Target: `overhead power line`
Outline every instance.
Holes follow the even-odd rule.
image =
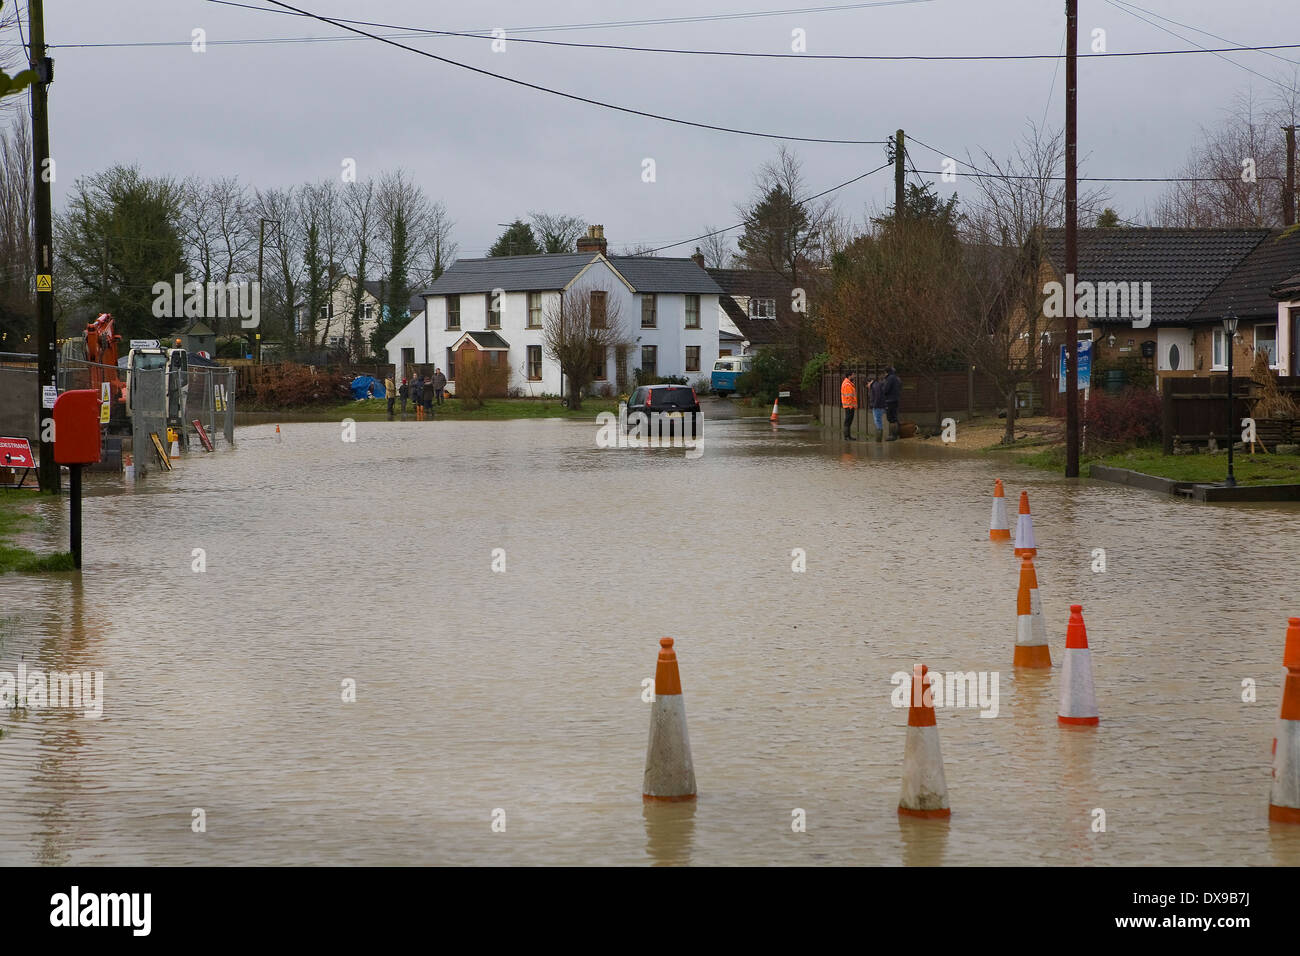
[[[422,50],[332,19],[294,7],[279,0],[268,0],[276,5],[348,31],[444,64],[536,91],[606,109],[674,124],[752,137],[790,141],[847,145],[881,145],[883,141],[801,136],[747,130],[693,121],[619,105],[544,86],[501,74]]]

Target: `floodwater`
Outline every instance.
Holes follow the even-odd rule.
[[[350,444],[336,422],[241,427],[235,448],[190,452],[177,468],[130,493],[103,475],[88,478],[84,574],[0,577],[0,664],[104,671],[103,718],[38,707],[0,715],[0,864],[1300,864],[1300,828],[1268,824],[1270,751],[1279,704],[1286,616],[1299,613],[1300,511],[1285,505],[1234,507],[1192,504],[1105,483],[1076,482],[915,441],[853,447],[786,421],[775,431],[764,418],[719,420],[726,403],[709,403],[705,450],[596,448],[596,424],[564,421],[360,423]],[[907,712],[891,705],[891,676],[921,661],[936,671],[998,672],[999,713],[940,707],[937,717],[952,805],[950,821],[901,820],[896,815]],[[640,790],[650,708],[640,697],[663,635],[676,638],[699,793],[697,804],[643,805]],[[1018,569],[1008,547],[986,540],[993,478],[1005,479],[1010,505],[1027,488],[1036,516],[1039,580],[1056,665],[1050,673],[1013,673]],[[1102,719],[1097,729],[1060,728],[1055,720],[1068,604],[1084,605]],[[47,501],[29,547],[64,547],[62,510]],[[792,571],[793,549],[804,549],[806,572]],[[1095,548],[1105,549],[1106,571],[1093,572]],[[791,829],[794,810],[804,810],[806,833]],[[355,681],[356,702],[343,702],[344,681]],[[1255,681],[1255,702],[1243,702],[1243,681]]]

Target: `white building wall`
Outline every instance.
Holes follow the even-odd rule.
[[[680,293],[658,294],[656,329],[641,329],[641,295],[629,290],[604,262],[597,262],[573,283],[565,295],[584,295],[597,288],[609,293],[609,311],[618,310],[618,320],[633,345],[628,354],[628,374],[641,363],[641,346],[658,346],[657,365],[659,375],[680,375],[688,379],[707,378],[718,355],[718,295],[700,294],[700,329],[685,329],[685,295]],[[543,329],[527,328],[528,292],[505,292],[500,329],[493,329],[509,344],[510,386],[531,397],[563,394],[559,365],[545,354],[544,329],[548,314],[558,306],[560,291],[542,292]],[[447,330],[447,296],[427,295],[425,310],[388,344],[389,361],[400,364],[402,347],[415,347],[417,362],[422,362],[424,350],[424,323],[428,324],[430,362],[447,373],[447,351],[467,332],[487,331],[487,298],[485,293],[467,293],[460,296],[460,328]],[[529,345],[542,347],[542,380],[527,380],[527,349]],[[685,348],[690,344],[700,346],[700,369],[685,372]],[[615,356],[612,349],[606,360],[607,384],[617,387]],[[454,393],[454,378],[448,388]]]

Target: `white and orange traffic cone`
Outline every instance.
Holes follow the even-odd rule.
[[[1045,618],[1043,612],[1032,558],[1026,556],[1022,559],[1017,600],[1017,637],[1012,666],[1038,668],[1050,668],[1051,664]]]
[[[1288,622],[1283,663],[1287,670],[1283,690],[1280,714],[1273,746],[1272,781],[1270,795],[1269,820],[1275,822],[1300,823],[1300,617],[1291,617]]]
[[[169,451],[169,457],[174,459],[180,456],[180,448],[175,431],[172,431],[171,441]]]
[[[276,438],[277,442],[282,442],[281,431],[279,424],[277,424],[275,430]]]
[[[1010,540],[1011,536],[1007,515],[1003,484],[1001,480],[996,478],[993,499],[991,523],[989,533],[990,540]]]
[[[950,816],[949,800],[941,753],[934,708],[926,679],[928,667],[917,664],[913,668],[912,698],[909,708],[908,725],[905,746],[902,785],[898,811],[899,815],[928,818],[945,818]]]
[[[652,708],[643,784],[643,801],[683,801],[696,799],[696,784],[691,755],[679,671],[672,638],[661,638],[655,677],[655,697]]]
[[[1027,492],[1022,490],[1019,505],[1019,512],[1014,544],[1014,553],[1016,557],[1035,556],[1037,552],[1035,539]]]
[[[779,396],[775,398],[772,411],[770,418],[770,422],[774,424],[778,423],[779,419],[778,409],[779,407]]]
[[[1058,720],[1060,724],[1077,725],[1097,725],[1099,721],[1099,712],[1096,701],[1089,647],[1080,604],[1071,605],[1062,675],[1062,692]]]

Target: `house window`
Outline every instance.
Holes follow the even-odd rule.
[[[446,327],[449,330],[459,330],[461,326],[460,295],[448,295],[446,299],[447,316]]]
[[[685,370],[689,372],[696,372],[700,371],[700,346],[686,346],[685,351]]]
[[[485,294],[485,300],[487,316],[486,328],[491,329],[500,329],[503,304],[504,293],[499,291]]]
[[[641,350],[641,367],[644,374],[651,376],[657,376],[657,346],[643,346]]]
[[[775,299],[767,298],[750,298],[748,305],[748,314],[750,318],[757,319],[776,319],[776,308]]]
[[[1278,366],[1276,337],[1277,327],[1274,323],[1256,325],[1254,329],[1255,341],[1255,349],[1267,352],[1269,365],[1274,368]]]
[[[344,347],[344,337],[339,335],[329,336],[328,343],[329,348],[334,349],[340,349]]]
[[[733,355],[731,349],[728,348],[724,349],[720,349],[719,354],[720,357]]]
[[[373,318],[373,306],[369,303],[363,304],[363,314],[362,316],[364,320],[369,320]]]
[[[606,350],[604,346],[600,345],[595,345],[592,350],[592,377],[594,381],[606,381]]]
[[[542,294],[539,292],[530,292],[528,295],[528,305],[527,328],[542,329]]]
[[[319,310],[319,319],[327,319],[331,317],[330,306],[328,305],[322,305]]]
[[[656,294],[647,294],[642,296],[641,303],[641,328],[653,328],[657,325],[656,302]]]
[[[542,377],[542,347],[539,345],[529,345],[527,348],[527,372],[529,381],[540,381]]]
[[[592,328],[605,328],[607,321],[607,292],[600,290],[590,292],[590,315]]]
[[[1216,369],[1226,369],[1225,335],[1222,329],[1213,329],[1212,367]]]
[[[455,370],[456,354],[454,349],[448,347],[446,350],[446,376],[449,381],[454,381],[455,377]]]
[[[700,328],[700,296],[697,294],[687,294],[685,297],[685,328],[690,329],[696,329]]]

